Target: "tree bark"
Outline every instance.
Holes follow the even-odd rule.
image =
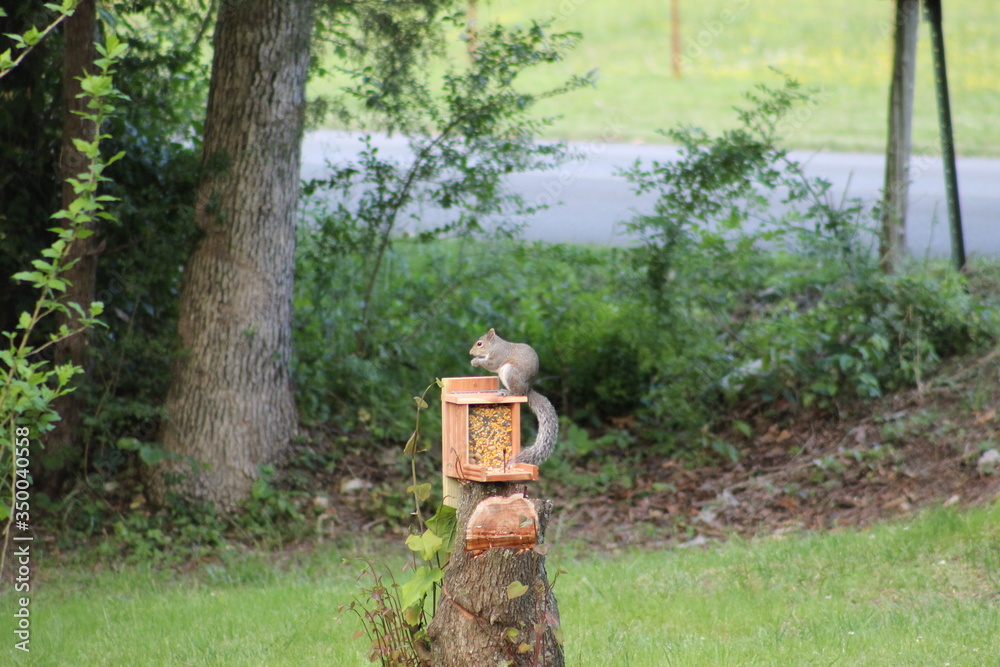
[[[503,665],[561,667],[565,662],[561,643],[557,602],[548,581],[542,548],[493,547],[477,554],[467,550],[466,533],[471,515],[485,499],[512,496],[522,486],[506,483],[468,483],[463,488],[458,510],[455,545],[445,574],[441,599],[428,632],[431,648],[431,664],[435,667],[480,667],[484,665]],[[552,506],[552,501],[531,500],[538,518],[538,544],[542,545]],[[528,586],[527,592],[511,600],[508,587],[513,581]]]
[[[97,129],[91,121],[83,118],[78,113],[86,110],[86,100],[78,97],[82,90],[79,78],[87,71],[93,72],[97,54],[94,42],[98,39],[95,0],[83,0],[62,26],[65,34],[62,79],[62,142],[59,164],[62,191],[61,202],[63,209],[68,208],[77,197],[72,186],[65,181],[87,171],[87,157],[75,147],[74,140],[93,141]],[[80,436],[81,410],[79,394],[72,392],[57,398],[53,406],[61,418],[46,439],[44,464],[39,483],[50,492],[55,492],[70,471],[68,467],[80,458],[82,445]],[[67,261],[76,261],[63,275],[68,284],[64,299],[80,304],[86,310],[95,297],[99,248],[96,235],[77,240],[70,246]],[[72,363],[88,372],[87,347],[89,336],[84,331],[58,344],[55,353],[55,364]],[[78,314],[60,314],[57,324],[77,327]],[[97,231],[97,219],[86,224],[91,231]]]
[[[180,300],[179,333],[183,349],[174,363],[166,404],[169,417],[161,435],[164,446],[173,456],[154,470],[152,494],[162,502],[171,488],[190,501],[206,501],[227,512],[247,497],[261,465],[279,458],[296,432],[297,420],[290,369],[295,226],[313,0],[242,0],[221,3],[214,38],[214,54],[195,218],[203,234],[186,265]]]
[[[919,23],[919,0],[896,0],[893,67],[890,95],[884,202],[882,214],[882,232],[880,240],[881,267],[886,274],[898,271],[901,267],[907,251],[905,234],[909,178],[909,163],[911,152],[911,131],[916,61],[917,28]]]

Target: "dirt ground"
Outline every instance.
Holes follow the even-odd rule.
[[[851,406],[841,415],[828,415],[792,410],[790,406],[752,407],[735,416],[753,425],[752,435],[726,434],[729,442],[745,441],[738,461],[691,468],[672,460],[651,461],[632,489],[614,491],[610,497],[564,503],[572,533],[590,540],[604,541],[607,545],[662,541],[665,534],[674,542],[697,541],[734,533],[746,536],[790,530],[860,526],[905,515],[931,504],[966,506],[994,502],[1000,493],[1000,474],[986,475],[976,465],[984,449],[1000,448],[1000,417],[997,413],[1000,366],[995,353],[948,368],[927,385],[902,392],[872,404]],[[644,525],[667,529],[652,531]]]
[[[730,416],[752,426],[750,436],[737,432],[715,434],[740,449],[736,462],[721,456],[707,465],[693,466],[689,461],[652,455],[641,457],[628,483],[614,482],[586,495],[567,484],[548,480],[527,492],[555,500],[550,538],[578,540],[593,548],[610,550],[697,543],[734,534],[745,536],[864,525],[905,516],[932,504],[960,507],[992,503],[1000,497],[1000,469],[989,475],[976,465],[984,451],[1000,447],[1000,357],[995,352],[953,362],[919,386],[870,403],[840,406],[838,414],[807,411],[780,404],[744,406]],[[336,531],[368,530],[381,521],[365,511],[368,481],[386,476],[370,458],[360,457],[339,468],[343,473],[331,486],[342,491],[330,528]],[[573,472],[598,475],[604,461],[594,460]]]

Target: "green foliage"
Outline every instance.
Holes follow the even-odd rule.
[[[445,568],[454,544],[457,521],[455,508],[441,504],[433,516],[425,520],[422,509],[431,494],[431,483],[417,484],[416,456],[427,450],[418,448],[421,412],[429,407],[424,397],[433,388],[440,388],[440,381],[426,388],[421,396],[415,396],[416,410],[416,428],[403,449],[411,464],[411,484],[406,490],[413,500],[415,526],[405,542],[411,556],[408,578],[400,584],[387,566],[367,560],[360,561],[365,565],[358,577],[362,594],[341,610],[351,610],[361,620],[363,628],[355,637],[366,635],[370,642],[368,658],[387,666],[424,664],[421,657],[426,653],[426,633],[434,614],[441,591]],[[371,583],[360,584],[367,577]]]
[[[793,110],[811,100],[798,83],[786,76],[782,89],[760,86],[747,96],[750,108],[737,110],[738,127],[714,137],[696,128],[675,129],[666,134],[682,146],[680,160],[644,168],[638,164],[625,173],[639,192],[656,192],[659,196],[652,213],[635,217],[629,228],[642,238],[631,259],[643,284],[635,292],[655,313],[656,330],[645,333],[658,342],[661,353],[642,362],[656,377],[648,397],[651,417],[689,430],[708,420],[721,399],[786,399],[796,405],[831,407],[842,397],[874,397],[905,383],[916,383],[941,357],[961,353],[988,337],[983,309],[968,295],[964,277],[915,268],[900,276],[884,276],[878,269],[872,243],[878,213],[853,200],[834,200],[827,181],[808,177],[780,144],[780,133],[794,123]]]
[[[13,330],[20,312],[33,308],[37,295],[30,285],[7,280],[10,276],[24,268],[28,258],[36,257],[52,242],[47,232],[50,215],[61,207],[61,176],[52,166],[61,146],[61,48],[62,31],[57,30],[33,48],[29,57],[2,79],[4,102],[0,107],[0,185],[0,272],[7,289],[0,289],[0,330]],[[8,4],[10,16],[3,21],[5,32],[22,31],[51,18],[51,12],[36,3]],[[48,333],[51,327],[42,322],[42,331]],[[0,51],[7,37],[0,35]]]
[[[445,73],[440,91],[423,75],[386,95],[387,85],[373,65],[353,72],[358,82],[349,92],[374,112],[382,113],[408,140],[414,159],[404,165],[383,157],[366,137],[357,161],[331,168],[331,176],[306,184],[307,196],[330,191],[338,195],[329,205],[330,197],[318,198],[301,229],[297,264],[295,342],[300,407],[307,421],[337,421],[347,430],[363,427],[377,437],[386,436],[385,421],[400,429],[396,386],[414,386],[427,372],[408,372],[418,357],[425,363],[447,360],[442,366],[452,366],[463,357],[458,350],[444,351],[432,333],[443,321],[461,321],[460,331],[482,327],[455,289],[483,271],[463,258],[444,266],[432,261],[442,250],[425,245],[432,239],[447,235],[465,238],[487,227],[487,219],[507,220],[496,233],[509,235],[510,219],[534,209],[504,187],[502,177],[524,169],[552,167],[565,156],[563,146],[535,144],[534,138],[543,123],[531,119],[527,112],[537,100],[585,85],[584,79],[573,79],[558,88],[533,95],[516,86],[520,72],[558,60],[577,40],[573,35],[548,35],[537,25],[527,30],[496,27],[487,32],[467,69]],[[404,222],[419,222],[418,208],[427,203],[444,210],[449,217],[435,228],[413,227],[418,243],[406,242],[407,253],[396,252]],[[335,404],[348,396],[365,396],[366,403]]]
[[[915,271],[899,276],[886,276],[874,270],[859,281],[845,281],[825,288],[820,302],[803,311],[786,302],[769,309],[746,343],[763,354],[759,372],[749,382],[768,399],[780,395],[808,406],[817,402],[825,406],[836,396],[876,397],[901,386],[916,384],[943,358],[964,353],[988,339],[983,308],[969,295],[964,277],[948,271],[937,273]]]
[[[13,49],[17,55],[12,55],[12,49],[8,49],[0,53],[0,80],[21,64],[28,54],[67,18],[73,14],[80,0],[63,0],[62,4],[45,3],[43,7],[58,14],[41,31],[33,26],[20,34],[4,33],[14,44]],[[0,8],[0,18],[6,17],[6,13]]]
[[[110,145],[127,154],[113,169],[109,193],[119,198],[113,209],[118,222],[104,225],[100,232],[105,249],[101,254],[96,283],[97,293],[109,310],[108,327],[91,338],[88,351],[93,369],[80,391],[85,415],[82,439],[87,443],[92,462],[101,465],[103,474],[136,477],[147,456],[138,461],[126,451],[145,452],[159,448],[157,441],[163,414],[161,404],[176,346],[177,299],[183,267],[197,234],[193,219],[194,194],[199,172],[198,151],[209,76],[202,52],[210,16],[196,6],[178,6],[174,3],[155,3],[146,8],[119,7],[113,19],[130,35],[130,50],[120,65],[120,87],[134,102],[112,122]],[[119,442],[141,442],[138,448],[118,448]],[[71,461],[71,465],[83,467],[84,461]]]
[[[88,374],[77,378],[77,399],[82,414],[81,447],[58,460],[41,456],[39,471],[62,470],[69,484],[81,483],[81,493],[89,493],[80,477],[86,472],[110,480],[138,477],[141,460],[130,454],[154,446],[163,416],[160,404],[175,346],[176,301],[184,262],[194,239],[193,195],[198,173],[198,143],[208,81],[202,50],[211,17],[206,3],[119,3],[107,4],[100,15],[103,29],[128,36],[129,50],[117,61],[116,86],[133,101],[108,120],[103,150],[126,154],[108,169],[99,193],[117,198],[106,209],[116,218],[100,222],[95,245],[100,253],[95,284],[96,298],[106,306],[105,326],[88,334]],[[0,232],[4,240],[0,269],[14,274],[26,258],[40,252],[41,228],[36,222],[59,206],[59,186],[51,165],[60,143],[59,129],[62,35],[58,30],[3,82],[12,88],[11,104],[0,108],[0,169],[5,175],[0,181]],[[0,327],[14,327],[13,316],[33,303],[32,291],[22,284],[0,294]],[[19,9],[16,18],[26,25],[39,20],[34,14]],[[118,442],[143,442],[143,447],[117,448]],[[53,325],[42,321],[40,333],[49,334]]]
[[[100,185],[109,180],[103,173],[109,165],[121,158],[121,153],[106,159],[101,153],[101,142],[108,138],[104,127],[106,119],[116,111],[116,102],[124,97],[113,85],[114,67],[128,48],[112,33],[96,48],[101,57],[95,61],[96,72],[80,78],[88,109],[82,115],[96,127],[93,141],[76,140],[76,147],[86,158],[85,171],[67,179],[76,196],[69,207],[51,215],[63,225],[52,229],[58,238],[41,253],[44,259],[32,260],[32,270],[18,272],[12,278],[32,285],[38,294],[33,310],[21,312],[15,332],[3,332],[8,346],[0,351],[0,372],[4,376],[0,393],[0,428],[4,433],[4,446],[0,453],[0,467],[4,472],[0,488],[0,519],[4,520],[4,554],[14,521],[26,521],[29,515],[28,493],[20,494],[30,486],[29,461],[41,435],[50,430],[59,417],[51,405],[56,398],[72,390],[70,379],[81,370],[70,362],[52,367],[44,352],[66,339],[100,323],[97,317],[103,312],[103,304],[94,301],[88,308],[61,298],[68,285],[63,276],[76,260],[68,260],[71,244],[94,233],[87,227],[98,219],[114,219],[105,209],[115,198],[98,193]],[[41,340],[34,334],[39,323],[58,313],[75,316],[74,325],[64,324]],[[0,558],[0,572],[4,562]]]

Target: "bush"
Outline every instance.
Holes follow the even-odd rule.
[[[942,358],[968,351],[991,338],[986,311],[968,292],[966,279],[946,269],[915,265],[902,275],[884,276],[871,247],[875,212],[854,201],[834,205],[828,183],[807,179],[772,135],[790,109],[809,98],[790,80],[783,90],[760,89],[750,110],[740,112],[741,128],[716,138],[691,129],[671,133],[686,147],[680,161],[629,171],[638,188],[661,193],[653,212],[632,222],[643,242],[625,249],[532,244],[501,238],[484,240],[461,234],[446,240],[396,237],[387,247],[378,280],[370,280],[370,244],[335,235],[357,229],[327,221],[302,225],[296,319],[297,376],[304,417],[343,432],[360,432],[377,441],[400,442],[409,434],[411,398],[436,376],[473,374],[466,350],[491,325],[506,339],[533,344],[542,362],[536,386],[553,401],[561,415],[592,429],[624,416],[644,441],[667,451],[701,449],[701,429],[722,418],[736,401],[769,402],[784,399],[792,406],[834,408],[843,400],[868,399],[923,379]],[[776,215],[769,203],[777,197],[785,204]]]
[[[964,277],[915,266],[902,276],[884,276],[879,270],[872,246],[879,212],[855,200],[834,201],[827,181],[809,178],[780,145],[779,131],[789,123],[794,107],[812,102],[796,81],[786,77],[782,89],[760,86],[746,97],[752,105],[737,111],[739,127],[714,138],[696,128],[682,128],[665,133],[682,147],[679,161],[644,168],[639,163],[625,173],[639,192],[654,191],[660,195],[651,213],[634,218],[629,227],[642,239],[631,255],[638,282],[634,295],[648,306],[656,325],[644,338],[661,355],[644,358],[644,369],[654,377],[646,414],[662,425],[689,431],[724,409],[726,399],[772,400],[782,396],[797,405],[830,407],[836,397],[874,397],[903,384],[917,382],[943,356],[961,353],[988,336],[982,309],[968,296]]]
[[[511,285],[492,290],[491,282],[514,277],[509,258],[472,265],[461,242],[479,234],[509,239],[518,217],[534,209],[503,186],[505,175],[531,168],[553,168],[565,155],[564,146],[534,142],[539,129],[551,121],[537,121],[528,114],[538,100],[588,84],[586,79],[572,78],[559,88],[532,94],[520,89],[518,77],[531,68],[560,60],[576,41],[575,34],[547,34],[541,25],[527,29],[494,27],[482,31],[470,65],[444,74],[439,92],[426,76],[390,85],[369,66],[352,73],[360,83],[350,91],[370,112],[384,114],[381,124],[393,127],[407,138],[414,158],[405,164],[382,157],[367,137],[356,161],[331,167],[330,176],[307,184],[306,195],[320,194],[301,227],[296,287],[295,343],[299,404],[307,422],[332,422],[342,431],[365,430],[377,439],[405,436],[410,411],[398,409],[446,368],[468,372],[467,347],[489,320],[502,328],[497,313],[508,312],[516,293]],[[430,204],[452,216],[435,229],[417,228],[415,239],[402,239],[399,230],[417,206]],[[444,331],[459,332],[456,340],[441,339]],[[445,236],[452,239],[436,246],[428,242]]]

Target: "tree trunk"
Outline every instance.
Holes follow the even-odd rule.
[[[911,132],[916,62],[917,29],[919,22],[919,0],[896,0],[893,66],[889,110],[889,135],[887,149],[885,186],[880,245],[881,266],[884,272],[891,273],[899,270],[907,251],[905,233],[909,178],[909,163],[911,152]]]
[[[467,483],[463,489],[458,511],[455,545],[444,579],[441,599],[428,632],[431,648],[431,664],[435,667],[480,667],[484,665],[503,665],[561,667],[564,663],[557,603],[549,585],[541,547],[494,546],[479,552],[468,551],[466,535],[473,513],[488,499],[503,500],[515,495],[520,485],[504,483]],[[528,500],[537,515],[537,541],[540,546],[543,542],[552,506],[552,501]],[[517,597],[517,590],[509,588],[514,581],[527,586],[527,591]]]
[[[188,500],[207,501],[226,512],[248,496],[260,465],[273,461],[283,452],[296,431],[297,420],[290,369],[295,225],[313,0],[244,0],[221,3],[214,38],[214,55],[206,120],[201,179],[197,190],[196,221],[203,234],[187,263],[180,299],[179,332],[183,349],[175,362],[166,403],[169,417],[161,435],[165,449],[173,455],[154,471],[152,494],[162,502],[172,487]]]
[[[98,40],[95,0],[83,0],[63,25],[65,40],[62,77],[62,142],[59,165],[62,182],[62,208],[68,208],[77,197],[72,186],[65,181],[86,171],[88,158],[75,147],[74,140],[93,141],[97,130],[92,122],[74,112],[86,111],[86,100],[78,97],[82,90],[79,78],[87,71],[93,72],[97,54],[94,42]],[[55,492],[70,471],[68,467],[81,457],[81,411],[79,394],[69,393],[57,398],[53,406],[62,418],[46,439],[44,466],[39,483],[48,491]],[[95,235],[84,239],[77,239],[70,248],[67,260],[77,262],[63,274],[68,284],[64,299],[80,304],[85,310],[95,298],[98,254],[99,250]],[[89,366],[86,354],[89,335],[85,331],[62,342],[55,350],[55,364],[70,362],[88,372]],[[60,314],[59,323],[75,329],[78,316],[74,314]],[[97,219],[86,224],[87,228],[96,231]]]

